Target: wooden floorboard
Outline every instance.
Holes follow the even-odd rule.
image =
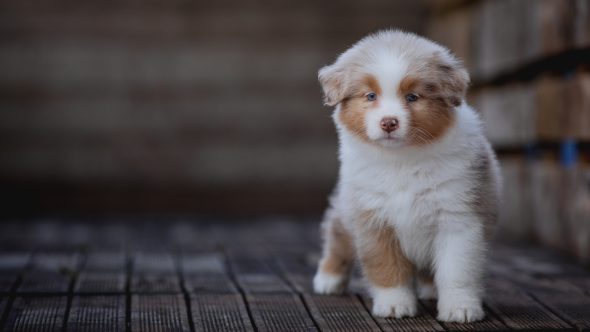
[[[131,312],[131,331],[136,332],[148,332],[152,331],[165,332],[189,332],[190,330],[185,301],[183,295],[166,294],[132,295]]]
[[[125,313],[126,313],[125,295],[104,295],[102,296],[75,296],[72,301],[70,312],[67,324],[67,331],[86,332],[124,332],[126,327]]]
[[[248,294],[246,298],[250,308],[256,327],[258,331],[316,331],[318,330],[310,317],[304,304],[299,296],[295,294]]]
[[[61,331],[64,325],[67,302],[66,296],[43,296],[41,297],[17,297],[12,305],[4,326],[4,331],[25,332],[54,332]]]
[[[588,270],[556,252],[541,248],[494,245],[490,261],[484,303],[486,319],[472,324],[444,323],[436,320],[436,301],[421,301],[417,317],[400,319],[373,317],[370,312],[371,302],[359,273],[355,272],[345,294],[337,296],[317,295],[313,293],[312,281],[320,255],[318,224],[281,219],[238,223],[213,223],[204,221],[111,223],[107,222],[96,224],[52,221],[32,222],[6,227],[0,234],[0,331],[189,331],[416,331],[590,331],[590,274]]]
[[[191,313],[195,328],[195,331],[205,331],[209,332],[225,331],[229,332],[236,331],[253,332],[254,328],[250,319],[246,305],[242,297],[239,293],[227,294],[209,293],[191,294]]]

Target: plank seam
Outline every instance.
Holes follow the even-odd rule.
[[[66,332],[73,299],[74,288],[76,283],[79,276],[80,271],[85,267],[87,258],[85,254],[82,260],[77,264],[76,269],[72,275],[69,286],[68,285],[67,299],[63,322],[62,331]],[[76,256],[80,257],[77,252]]]
[[[173,259],[175,263],[177,276],[179,280],[179,286],[185,302],[185,308],[187,312],[187,317],[189,325],[190,332],[195,332],[195,326],[192,314],[192,311],[190,297],[185,286],[185,282],[184,275],[182,272],[182,264],[180,255],[177,254]]]
[[[241,298],[244,303],[252,326],[255,332],[259,330],[256,324],[249,304],[244,290],[238,282],[231,264],[229,258],[226,248],[221,248],[224,255],[225,260],[225,264],[227,268],[228,276],[235,286],[239,293]]]
[[[277,255],[272,253],[272,257],[278,270],[276,272],[284,281],[294,292],[300,299],[305,309],[311,320],[316,328],[320,331],[320,326],[311,312],[310,308],[303,295],[295,286],[286,275],[283,267]]]
[[[531,292],[525,289],[525,293],[542,307],[554,315],[575,330],[579,330],[577,326],[572,322],[568,319],[560,315],[556,308],[553,308],[543,302],[538,298]]]

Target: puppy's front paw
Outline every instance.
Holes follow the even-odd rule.
[[[438,308],[438,315],[437,319],[441,321],[448,322],[468,323],[478,321],[483,319],[485,315],[480,301],[447,301],[444,303],[439,303]]]
[[[346,286],[346,276],[342,275],[334,275],[318,271],[315,276],[313,280],[313,285],[315,293],[322,294],[341,294],[344,290]]]
[[[373,307],[372,312],[374,316],[383,317],[393,317],[398,318],[415,316],[417,312],[417,307],[416,298],[411,289],[404,287],[397,287],[395,288],[383,288],[373,289]]]

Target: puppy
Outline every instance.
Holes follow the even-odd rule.
[[[464,101],[469,79],[468,74],[459,61],[444,47],[413,34],[399,31],[383,31],[366,37],[338,57],[335,63],[319,70],[319,79],[325,95],[325,104],[335,107],[333,117],[338,133],[340,145],[339,156],[341,162],[339,180],[322,223],[324,236],[323,253],[314,282],[315,292],[323,294],[341,293],[346,286],[354,257],[359,259],[373,299],[372,311],[375,316],[394,317],[415,316],[417,309],[414,279],[423,298],[438,296],[438,319],[447,322],[470,322],[482,319],[482,279],[485,266],[486,246],[497,218],[500,183],[500,172],[494,153],[483,134],[479,117]]]

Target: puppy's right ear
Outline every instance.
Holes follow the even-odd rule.
[[[319,70],[318,78],[324,93],[324,104],[328,106],[334,106],[341,102],[345,98],[346,82],[346,78],[347,74],[346,71],[336,64],[324,67]]]

